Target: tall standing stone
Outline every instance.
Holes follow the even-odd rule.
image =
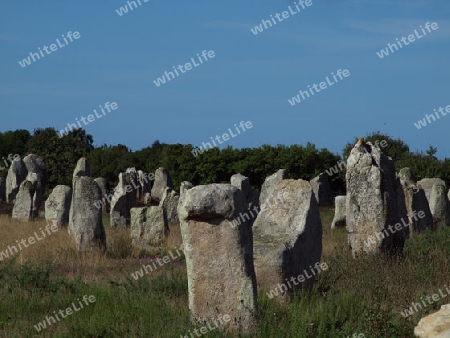
[[[433,214],[434,226],[434,230],[444,226],[450,226],[450,203],[448,199],[446,194],[447,192],[447,188],[445,184],[435,183],[432,188],[429,201],[431,213]]]
[[[250,187],[250,183],[249,178],[239,173],[232,176],[230,182],[231,180],[230,184],[243,191],[247,204],[249,210],[253,210],[255,207],[259,209],[259,192],[254,189]],[[252,225],[255,219],[253,218],[250,220]]]
[[[72,190],[69,186],[63,185],[57,185],[53,190],[45,202],[45,216],[46,220],[54,225],[61,226],[68,225],[69,219],[70,208],[72,197]]]
[[[21,158],[17,160],[13,160],[8,172],[6,180],[6,199],[7,203],[13,203],[19,190],[20,184],[24,181],[26,177],[28,172],[25,164]]]
[[[310,180],[310,183],[319,206],[332,206],[333,203],[330,182],[327,174],[321,173],[320,175]]]
[[[284,169],[280,169],[275,173],[270,176],[266,177],[266,178],[261,188],[261,191],[259,199],[260,205],[263,205],[268,197],[269,196],[271,195],[275,185],[277,183],[280,181],[288,178],[287,171]]]
[[[149,207],[131,208],[131,238],[134,246],[146,248],[146,245],[161,245],[166,238],[168,231],[167,225],[165,222],[163,209],[159,206],[151,206]]]
[[[319,207],[309,182],[303,180],[283,179],[275,184],[266,199],[266,203],[262,206],[253,227],[254,257],[255,270],[259,287],[268,290],[275,289],[278,285],[285,284],[282,295],[284,300],[293,294],[293,288],[300,289],[311,286],[314,281],[314,275],[298,284],[286,285],[286,281],[304,275],[304,270],[312,274],[310,267],[320,262],[322,247],[322,225],[319,212]]]
[[[157,203],[159,203],[167,187],[168,188],[173,189],[173,186],[171,178],[168,171],[165,168],[161,167],[156,170],[155,175],[155,181],[152,188],[151,193],[151,199]]]
[[[391,251],[402,250],[407,234],[407,227],[402,226],[402,219],[406,223],[406,210],[397,204],[398,188],[393,161],[382,153],[380,149],[369,142],[365,143],[361,138],[353,148],[348,158],[346,175],[347,191],[346,209],[347,215],[346,219],[348,239],[354,257],[360,251],[377,253],[381,250]],[[399,230],[390,230],[399,223]],[[369,237],[375,240],[367,245]]]
[[[129,176],[134,174],[130,172],[119,173],[119,182],[114,190],[114,194],[111,203],[111,209],[110,213],[111,221],[110,223],[112,227],[120,226],[123,227],[130,225],[131,216],[130,209],[136,206],[136,193],[133,189],[132,182],[134,178]]]
[[[101,191],[99,186],[92,178],[85,176],[75,176],[73,180],[73,191],[70,211],[68,233],[75,239],[76,245],[78,251],[90,251],[95,248],[106,249],[106,239],[105,232],[102,221],[102,211],[95,206],[95,202],[101,199]]]
[[[183,242],[185,246],[191,245],[193,249],[185,252],[188,278],[189,306],[193,320],[201,322],[215,318],[218,314],[231,316],[231,330],[241,330],[245,333],[252,331],[255,327],[258,307],[255,276],[253,262],[252,233],[251,225],[246,221],[237,227],[231,227],[229,222],[241,213],[246,211],[246,201],[242,191],[230,185],[222,184],[200,185],[185,191],[178,206],[178,214],[180,219]]]
[[[163,209],[165,223],[166,223],[169,230],[174,227],[179,227],[180,225],[177,210],[178,205],[180,197],[178,193],[171,189],[167,188],[163,195],[159,205]]]
[[[425,192],[420,185],[416,184],[415,177],[409,168],[404,168],[399,171],[398,176],[404,196],[406,209],[408,214],[408,222],[410,225],[410,234],[423,232],[428,228],[433,230],[433,217],[429,207],[428,201],[426,197]],[[424,213],[424,217],[413,216],[414,211],[417,213],[421,211]]]
[[[20,185],[18,193],[17,193],[12,213],[12,218],[27,222],[34,219],[33,209],[34,197],[38,180],[36,173],[30,173],[24,181]]]
[[[76,167],[73,173],[73,178],[78,177],[86,176],[90,177],[90,165],[88,161],[85,157],[81,157],[77,162]]]
[[[331,225],[331,229],[333,229],[336,227],[342,227],[346,226],[346,197],[345,195],[343,196],[336,196],[335,199],[335,215]]]
[[[37,177],[36,189],[33,198],[33,218],[38,217],[40,207],[44,199],[46,189],[48,180],[48,174],[47,169],[44,158],[40,156],[33,154],[28,154],[23,160],[24,163],[27,169],[28,173],[36,173]]]

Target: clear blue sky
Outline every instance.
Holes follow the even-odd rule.
[[[88,1],[6,1],[0,13],[0,93],[1,131],[53,127],[59,130],[107,102],[117,102],[118,109],[88,124],[84,129],[94,137],[95,145],[123,143],[135,151],[150,145],[155,141],[199,145],[243,120],[252,122],[253,128],[223,144],[235,147],[256,147],[262,144],[304,144],[308,141],[340,154],[344,144],[377,129],[402,139],[414,150],[426,150],[429,144],[437,146],[439,158],[450,157],[450,114],[418,130],[413,124],[441,106],[449,105],[450,2],[443,0],[312,0],[313,5],[256,35],[249,30],[265,19],[294,7],[294,1],[282,0],[182,1],[176,2],[151,0],[120,16],[115,11],[128,3],[124,0]],[[440,28],[381,60],[376,53],[402,36],[406,37],[427,22],[437,22]],[[351,76],[293,106],[286,101],[311,85],[320,82],[339,69],[349,69]],[[152,82],[179,64],[184,64],[204,50],[213,50],[216,57],[158,87]],[[48,46],[69,31],[78,31],[82,37],[23,68],[17,63],[44,46]]]

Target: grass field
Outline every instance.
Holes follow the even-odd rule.
[[[13,257],[2,257],[0,264],[0,337],[189,337],[194,328],[189,319],[186,270],[183,256],[136,280],[131,275],[156,256],[163,256],[182,243],[180,233],[172,233],[168,241],[168,249],[155,252],[143,252],[131,247],[129,229],[111,229],[107,215],[104,219],[108,247],[106,255],[97,254],[79,255],[65,227],[21,251]],[[259,290],[260,322],[258,330],[248,337],[351,337],[355,334],[362,334],[366,337],[413,337],[413,329],[421,317],[438,309],[450,299],[444,298],[404,319],[400,312],[424,296],[436,293],[449,283],[450,229],[446,228],[412,237],[407,243],[402,257],[391,258],[382,256],[353,259],[348,248],[345,229],[329,230],[334,211],[321,209],[323,228],[323,252],[321,262],[326,262],[329,268],[318,276],[313,290],[296,294],[290,305],[283,305],[268,297],[263,290]],[[19,223],[4,215],[0,215],[0,251],[31,235],[46,224],[44,220],[31,223]],[[96,301],[50,325],[39,332],[34,326],[51,316],[92,294]],[[201,337],[233,337],[215,330],[209,332]]]

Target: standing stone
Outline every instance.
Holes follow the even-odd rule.
[[[12,218],[27,222],[34,219],[33,208],[33,200],[35,193],[38,180],[36,173],[30,173],[24,181],[20,185],[19,190],[17,194],[12,213]]]
[[[73,180],[73,190],[70,211],[68,233],[75,239],[76,245],[78,251],[89,251],[98,247],[102,250],[106,250],[106,239],[105,232],[102,221],[102,211],[95,206],[95,202],[101,199],[101,190],[97,183],[91,178],[87,176],[75,176]]]
[[[333,203],[332,198],[331,188],[329,180],[328,175],[321,173],[320,175],[310,180],[310,183],[319,206],[332,206]]]
[[[239,330],[246,334],[255,328],[258,309],[256,282],[253,263],[252,230],[249,223],[245,222],[236,227],[230,227],[230,221],[246,210],[246,201],[242,191],[228,184],[212,184],[197,186],[186,191],[182,197],[178,206],[178,213],[180,220],[183,242],[185,247],[191,245],[193,249],[185,252],[187,269],[189,298],[189,306],[193,320],[202,323],[206,320],[216,319],[218,314],[224,315],[228,314],[231,318],[230,325],[230,330]]]
[[[272,193],[273,187],[280,181],[288,178],[287,172],[285,169],[281,169],[277,171],[277,172],[270,176],[266,177],[266,178],[262,186],[260,195],[259,199],[260,205],[263,205],[265,201]]]
[[[152,206],[148,207],[131,208],[131,238],[134,246],[145,248],[146,245],[161,245],[166,238],[168,231],[167,226],[164,220],[164,213],[162,208],[158,206]]]
[[[266,290],[276,289],[279,284],[284,284],[285,288],[280,289],[282,300],[287,300],[293,293],[293,288],[298,289],[310,287],[315,280],[310,267],[320,262],[322,249],[322,225],[319,212],[319,207],[309,182],[303,180],[283,179],[275,184],[260,211],[253,226],[254,263],[258,286]],[[296,285],[291,282],[292,288],[286,285],[286,281],[304,274],[305,270],[312,276]]]
[[[2,177],[0,177],[0,198],[2,201],[6,201],[6,182],[4,178]]]
[[[81,157],[78,161],[75,169],[73,173],[73,178],[85,176],[90,177],[90,165],[88,161],[85,157]]]
[[[173,227],[179,227],[180,225],[177,210],[178,205],[180,197],[178,193],[171,189],[167,188],[163,195],[159,205],[163,209],[164,217],[164,221],[167,226],[169,230]]]
[[[28,173],[36,173],[37,177],[37,181],[35,193],[33,197],[33,218],[38,217],[39,211],[41,205],[44,200],[46,188],[48,180],[48,174],[44,158],[40,156],[34,154],[30,154],[24,158],[23,161],[27,169]]]
[[[20,184],[24,181],[26,177],[28,172],[25,164],[21,158],[17,160],[13,160],[8,172],[6,180],[6,199],[7,203],[13,203],[16,198],[17,192],[18,194]]]
[[[406,209],[408,214],[408,222],[410,225],[410,234],[424,232],[426,228],[433,229],[433,219],[425,193],[425,192],[420,185],[416,184],[415,177],[409,168],[404,168],[399,171],[398,176],[404,196]],[[413,215],[414,210],[417,213],[421,211],[423,212],[425,216],[421,218]]]
[[[168,172],[165,168],[161,167],[156,170],[155,175],[155,181],[151,191],[151,198],[157,203],[159,203],[163,195],[166,188],[174,189],[173,188],[173,186],[171,178]]]
[[[108,197],[107,199],[107,183],[105,178],[101,177],[98,178],[97,179],[96,177],[95,182],[99,185],[101,192],[102,199],[101,197],[102,204],[101,202],[102,208],[102,213],[104,214],[109,213],[110,209],[110,201]]]
[[[69,186],[61,185],[57,185],[53,190],[45,202],[45,217],[47,221],[52,223],[52,225],[62,226],[64,225],[68,225],[69,221],[69,216],[70,208],[72,197],[72,190]]]
[[[441,306],[440,310],[422,318],[414,329],[414,333],[416,337],[423,338],[446,338],[450,337],[450,304],[446,304]]]
[[[431,192],[433,185],[437,184],[446,185],[445,181],[439,178],[425,178],[417,182],[418,186],[419,184],[425,192],[427,200],[430,202],[430,201]]]
[[[365,143],[361,138],[352,150],[348,158],[346,176],[347,190],[346,209],[347,215],[346,219],[348,239],[354,258],[357,253],[362,251],[366,252],[377,253],[381,250],[391,251],[402,250],[407,233],[406,210],[397,204],[399,184],[397,184],[393,161],[382,153],[378,147],[374,146],[369,142]],[[397,223],[399,230],[391,230]],[[369,238],[374,241],[368,242]]]
[[[430,195],[429,203],[431,212],[433,215],[434,225],[433,229],[437,229],[444,226],[450,226],[450,203],[447,197],[447,188],[445,184],[437,183],[433,185]]]
[[[336,196],[335,199],[335,215],[331,225],[331,229],[333,229],[336,227],[342,227],[346,226],[346,196],[344,195],[342,196]]]
[[[134,167],[132,168],[127,168],[126,171],[126,180],[127,184],[131,187],[131,191],[129,194],[130,203],[131,207],[136,205],[137,197],[137,190],[140,188],[139,179],[138,173]]]
[[[181,196],[188,190],[194,187],[192,183],[188,181],[183,181],[180,186],[180,196]]]
[[[247,198],[250,192],[250,183],[249,178],[239,173],[232,176],[231,177],[231,185],[234,186],[239,189],[244,193],[245,198]]]
[[[120,226],[123,227],[130,225],[130,220],[131,216],[130,212],[131,208],[136,206],[136,196],[133,190],[132,182],[134,177],[129,178],[134,174],[130,172],[124,173],[119,173],[119,182],[114,190],[114,194],[111,203],[111,209],[110,213],[111,221],[110,223],[112,227]]]

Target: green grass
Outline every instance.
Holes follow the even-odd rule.
[[[400,312],[414,301],[418,302],[421,296],[430,295],[447,285],[450,267],[450,227],[412,237],[407,241],[403,257],[370,256],[353,260],[347,246],[345,229],[330,230],[332,212],[324,210],[322,214],[324,229],[323,237],[324,249],[322,260],[330,267],[318,276],[312,290],[295,294],[291,304],[283,305],[267,297],[263,290],[259,291],[260,312],[258,329],[251,335],[239,337],[349,337],[356,333],[362,333],[367,337],[413,337],[412,333],[420,318],[436,310],[442,305],[450,302],[450,297],[442,299],[405,319]],[[187,282],[183,256],[179,264],[166,264],[154,275],[147,275],[137,280],[131,279],[130,272],[135,272],[136,266],[130,267],[128,271],[120,270],[120,278],[106,277],[87,282],[80,276],[68,277],[52,262],[28,263],[20,264],[13,258],[0,263],[0,337],[176,337],[185,336],[195,328],[190,323],[188,307]],[[97,301],[39,332],[33,327],[55,311],[65,309],[84,296],[94,295]],[[116,240],[114,253],[107,254],[109,260],[129,259],[130,249],[126,240],[122,242]],[[215,330],[201,337],[233,337]]]

